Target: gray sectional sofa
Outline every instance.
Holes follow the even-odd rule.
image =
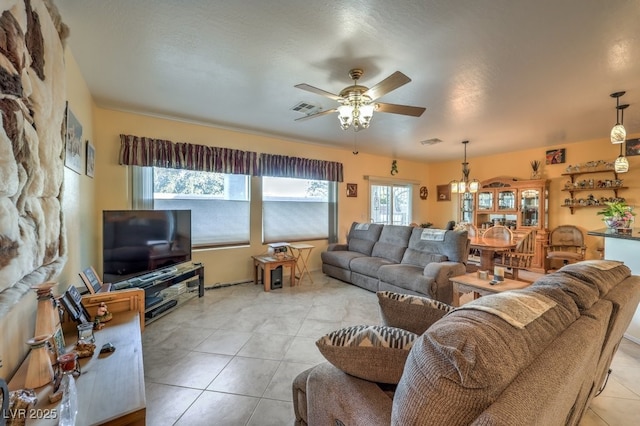
[[[468,231],[443,230],[416,228],[408,226],[386,225],[353,222],[345,244],[331,244],[325,252],[321,253],[322,271],[327,275],[372,291],[385,290],[428,297],[448,304],[452,303],[452,287],[448,278],[466,273],[466,265],[469,249]]]
[[[346,373],[332,364],[323,363],[300,374],[293,382],[293,399],[297,425],[368,425],[578,425],[590,403],[604,384],[614,355],[640,301],[640,276],[632,276],[629,268],[619,262],[593,260],[566,266],[554,273],[541,278],[526,289],[485,296],[447,313],[419,335],[408,350],[397,386],[377,383]],[[373,358],[385,348],[370,348],[368,357]],[[513,317],[523,313],[529,316],[513,324]],[[361,359],[366,348],[356,348]],[[534,304],[524,303],[531,298],[536,299]],[[510,300],[517,308],[509,309]],[[399,327],[389,323],[385,320],[386,326]]]

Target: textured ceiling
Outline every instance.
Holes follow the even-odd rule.
[[[399,158],[429,161],[459,159],[464,151],[460,141],[469,139],[468,157],[605,138],[615,122],[615,102],[608,94],[617,91],[628,91],[621,101],[632,105],[625,112],[625,125],[629,133],[640,133],[640,2],[636,0],[547,0],[525,1],[501,0],[364,0],[309,2],[294,0],[181,1],[159,0],[55,0],[72,33],[68,43],[95,100],[100,107],[171,117],[293,140],[326,145]],[[293,87],[303,82],[336,94],[351,83],[348,70],[357,67],[365,69],[360,84],[371,87],[398,69],[413,80],[378,99],[383,102],[427,107],[421,118],[375,112],[370,129],[358,132],[340,130],[336,114],[295,122],[302,114],[290,109],[301,101],[327,109],[337,106],[333,100]],[[428,147],[419,141],[439,137],[444,143]]]

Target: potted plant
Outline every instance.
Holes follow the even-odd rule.
[[[541,161],[537,160],[535,160],[530,162],[531,168],[532,168],[531,179],[540,179],[541,177],[541,170],[540,172]]]
[[[608,228],[629,228],[632,222],[633,222],[635,214],[632,206],[627,205],[625,201],[615,201],[611,202],[605,202],[606,207],[596,214],[604,216],[603,220]]]

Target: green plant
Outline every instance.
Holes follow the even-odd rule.
[[[627,205],[625,201],[615,201],[613,202],[605,202],[606,207],[597,213],[598,215],[602,215],[606,218],[613,218],[625,220],[632,220],[635,215],[635,213],[632,206]]]

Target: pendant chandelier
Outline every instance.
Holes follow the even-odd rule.
[[[626,130],[623,124],[624,113],[624,109],[628,107],[628,104],[622,105],[619,104],[619,98],[625,94],[625,91],[621,91],[610,94],[610,96],[616,99],[616,123],[612,129],[610,135],[610,139],[612,144],[621,144],[625,142],[626,136]]]
[[[475,179],[470,181],[469,178],[470,170],[468,166],[470,164],[467,162],[466,153],[467,145],[469,142],[468,140],[461,143],[464,145],[464,161],[462,164],[462,177],[461,181],[454,180],[450,183],[451,193],[455,194],[458,193],[463,193],[467,192],[472,193],[477,193],[479,186],[479,181]]]

